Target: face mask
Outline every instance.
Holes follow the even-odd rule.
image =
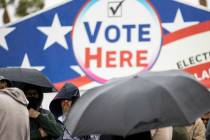
[[[32,108],[36,110],[40,107],[41,103],[40,105],[40,100],[38,98],[30,97],[28,99],[29,103],[27,107],[28,109]]]

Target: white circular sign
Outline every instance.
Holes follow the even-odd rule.
[[[153,7],[148,1],[144,0],[90,0],[83,8],[76,19],[72,33],[73,51],[80,66],[89,77],[97,81],[102,83],[113,78],[126,76],[144,71],[150,69],[155,62],[160,52],[162,40],[162,30],[158,16]]]

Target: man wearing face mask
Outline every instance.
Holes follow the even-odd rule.
[[[57,138],[61,135],[63,131],[61,125],[58,124],[55,119],[53,115],[53,114],[46,110],[41,108],[41,104],[43,99],[43,94],[37,86],[34,86],[30,85],[32,86],[27,86],[24,88],[24,92],[29,102],[28,106],[30,121],[30,132],[31,140],[52,140]]]

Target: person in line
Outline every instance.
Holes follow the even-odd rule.
[[[30,140],[29,123],[29,114],[27,108],[27,104],[28,102],[22,90],[21,90],[17,88],[11,88],[11,82],[7,79],[6,79],[2,76],[0,76],[0,121],[1,119],[0,128],[0,140]]]
[[[43,94],[38,86],[31,85],[27,85],[24,89],[24,92],[29,102],[28,107],[29,114],[30,120],[30,134],[31,140],[53,140],[59,137],[63,132],[61,125],[58,124],[55,119],[52,113],[49,111],[41,108],[41,106],[43,98]]]
[[[205,136],[206,130],[205,126],[202,120],[200,119],[202,118],[198,118],[194,123],[188,126],[186,126],[187,131],[190,137],[190,140],[206,140]]]
[[[65,126],[64,123],[69,112],[71,108],[79,98],[80,97],[80,93],[78,88],[74,85],[70,83],[66,83],[62,88],[60,91],[51,102],[49,107],[51,112],[53,113],[59,123],[62,124],[64,131],[63,135],[58,138],[58,140],[96,140],[99,138],[95,135],[79,137],[72,137],[71,132],[68,131]]]

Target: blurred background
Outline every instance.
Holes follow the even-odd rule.
[[[0,26],[2,26],[5,24],[12,22],[14,22],[19,19],[25,16],[33,13],[43,9],[47,9],[54,6],[58,5],[58,4],[66,1],[68,0],[0,0]],[[181,1],[189,3],[196,5],[201,5],[206,7],[210,9],[210,0],[178,0]]]
[[[0,0],[0,26],[4,25],[5,24],[10,22],[14,22],[19,19],[27,15],[31,14],[40,10],[49,8],[54,6],[58,4],[67,1],[65,0]]]

